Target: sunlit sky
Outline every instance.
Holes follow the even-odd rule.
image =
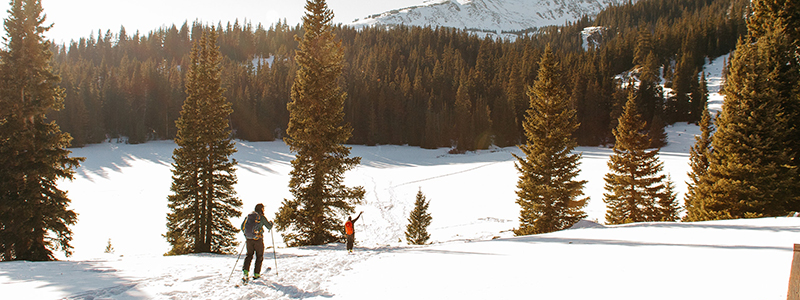
[[[99,29],[104,33],[109,30],[116,35],[123,25],[130,36],[138,30],[144,34],[155,29],[174,24],[180,26],[186,21],[199,20],[204,23],[233,22],[238,18],[240,22],[246,19],[254,25],[261,23],[266,27],[285,18],[290,25],[299,24],[304,11],[305,0],[128,0],[41,0],[44,11],[47,17],[46,23],[55,25],[45,36],[59,44],[68,44],[71,40],[96,35]],[[334,23],[348,23],[356,19],[398,8],[402,8],[423,3],[426,0],[327,0],[329,8],[333,10],[335,16]],[[0,10],[4,19],[8,17],[9,0],[0,0]],[[0,33],[6,35],[4,29]]]

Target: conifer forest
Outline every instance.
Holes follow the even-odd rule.
[[[702,67],[705,59],[727,54],[735,48],[738,39],[747,32],[746,18],[749,0],[651,0],[608,8],[595,17],[559,26],[531,29],[512,40],[485,38],[458,29],[421,27],[369,27],[358,30],[340,25],[333,29],[345,52],[340,86],[346,94],[344,121],[354,128],[348,144],[404,144],[426,148],[452,147],[459,152],[525,143],[522,126],[529,101],[525,90],[537,79],[538,63],[547,44],[551,46],[563,72],[564,84],[580,125],[575,134],[579,145],[613,145],[613,129],[628,97],[627,80],[617,75],[631,73],[643,80],[661,75],[669,92],[655,85],[637,98],[643,119],[652,125],[647,129],[656,138],[666,125],[676,122],[699,122],[704,108]],[[289,118],[287,106],[297,67],[294,55],[299,46],[294,36],[302,36],[303,28],[282,22],[268,25],[237,21],[225,24],[187,23],[168,26],[147,33],[105,30],[65,45],[52,45],[52,68],[61,78],[60,86],[64,89],[64,109],[47,115],[73,136],[73,148],[121,137],[129,143],[142,143],[152,140],[175,139],[183,100],[192,42],[199,39],[204,27],[219,27],[218,45],[222,54],[221,66],[224,97],[233,104],[230,123],[234,138],[251,141],[269,141],[285,137]],[[581,31],[590,26],[603,27],[583,41]]]

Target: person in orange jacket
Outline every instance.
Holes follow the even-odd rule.
[[[360,212],[358,216],[354,219],[353,220],[351,216],[348,216],[348,220],[345,224],[346,244],[347,250],[352,253],[355,238],[354,237],[354,225],[356,221],[360,218],[361,214],[363,214],[363,212],[364,211]]]

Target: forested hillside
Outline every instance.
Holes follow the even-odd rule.
[[[537,78],[537,63],[547,43],[551,45],[564,71],[560,80],[567,89],[581,125],[576,134],[581,145],[599,145],[613,142],[611,131],[627,97],[628,82],[616,76],[623,73],[634,75],[640,84],[649,84],[636,99],[655,137],[669,122],[698,121],[705,101],[700,69],[706,57],[713,58],[731,51],[746,30],[745,21],[748,0],[642,0],[635,4],[610,7],[592,19],[586,18],[564,26],[543,28],[511,41],[482,39],[457,29],[408,27],[354,29],[340,26],[335,32],[345,49],[344,68],[341,85],[346,93],[345,120],[355,128],[349,144],[406,144],[428,148],[454,146],[461,151],[517,144],[523,139],[521,123],[529,102],[525,89]],[[110,137],[126,137],[130,144],[175,137],[180,108],[186,96],[184,87],[192,40],[199,38],[202,27],[211,24],[183,23],[144,34],[106,31],[54,49],[53,69],[61,76],[66,108],[48,115],[73,136],[73,147],[102,141]],[[253,141],[280,139],[285,133],[289,116],[286,106],[297,65],[293,59],[302,28],[281,23],[267,27],[236,22],[218,25],[225,97],[234,104],[230,120],[235,138]],[[592,26],[601,28],[588,38],[591,45],[583,45],[582,30]],[[656,75],[662,75],[669,92],[662,91]]]

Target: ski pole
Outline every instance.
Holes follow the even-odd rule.
[[[275,264],[276,277],[278,274],[278,270],[276,253],[274,239],[274,234],[272,230],[270,230],[271,234],[273,252],[273,256]]]
[[[237,257],[237,259],[233,267],[231,274],[229,275],[228,282],[232,276],[233,272],[234,272],[239,259],[246,245],[246,243],[244,243],[242,248],[239,253]]]

